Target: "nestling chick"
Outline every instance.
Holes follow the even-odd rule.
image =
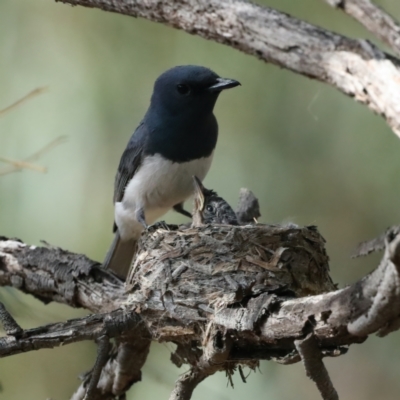
[[[194,187],[194,205],[192,226],[198,226],[210,224],[221,224],[238,225],[237,217],[234,211],[228,203],[223,198],[219,197],[215,191],[207,189],[203,186],[199,178],[193,175]]]

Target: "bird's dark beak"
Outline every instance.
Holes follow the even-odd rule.
[[[223,90],[235,87],[241,85],[238,81],[232,79],[222,78],[217,78],[216,83],[215,83],[207,89],[208,91],[213,92],[219,92]]]
[[[194,191],[195,207],[198,211],[202,210],[204,206],[204,191],[203,193],[204,187],[201,181],[200,180],[197,176],[193,176],[194,186]]]

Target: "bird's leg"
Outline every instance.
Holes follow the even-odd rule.
[[[163,221],[157,222],[151,225],[147,225],[145,218],[145,212],[143,207],[142,207],[136,210],[136,220],[143,225],[144,229],[148,232],[153,232],[160,228],[162,229],[169,230],[169,228],[167,224]]]
[[[179,203],[174,206],[173,207],[174,211],[175,211],[187,217],[192,218],[192,214],[184,209],[183,205],[183,201],[182,203]]]
[[[148,227],[148,226],[145,219],[145,215],[144,208],[140,207],[142,208],[137,209],[136,212],[136,218],[138,222],[142,224],[145,229],[149,228]]]

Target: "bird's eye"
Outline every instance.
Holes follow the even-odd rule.
[[[213,212],[214,210],[213,206],[209,205],[206,207],[206,210],[209,212]]]
[[[191,91],[189,85],[185,84],[178,84],[177,86],[177,90],[179,94],[184,95],[188,95],[190,92]]]

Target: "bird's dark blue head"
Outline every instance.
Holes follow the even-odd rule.
[[[218,133],[218,125],[212,110],[221,91],[240,85],[239,81],[219,77],[216,73],[205,67],[188,65],[189,66],[177,66],[166,71],[156,80],[150,106],[144,121],[151,133],[147,143],[146,152],[150,154],[159,153],[168,158],[178,162],[209,156],[215,147]]]
[[[236,80],[221,78],[214,72],[207,68],[199,66],[188,65],[186,66],[178,66],[170,69],[165,72],[156,80],[151,101],[151,107],[160,109],[173,115],[183,115],[192,117],[201,116],[212,113],[216,101],[222,90],[238,86],[240,83]]]

